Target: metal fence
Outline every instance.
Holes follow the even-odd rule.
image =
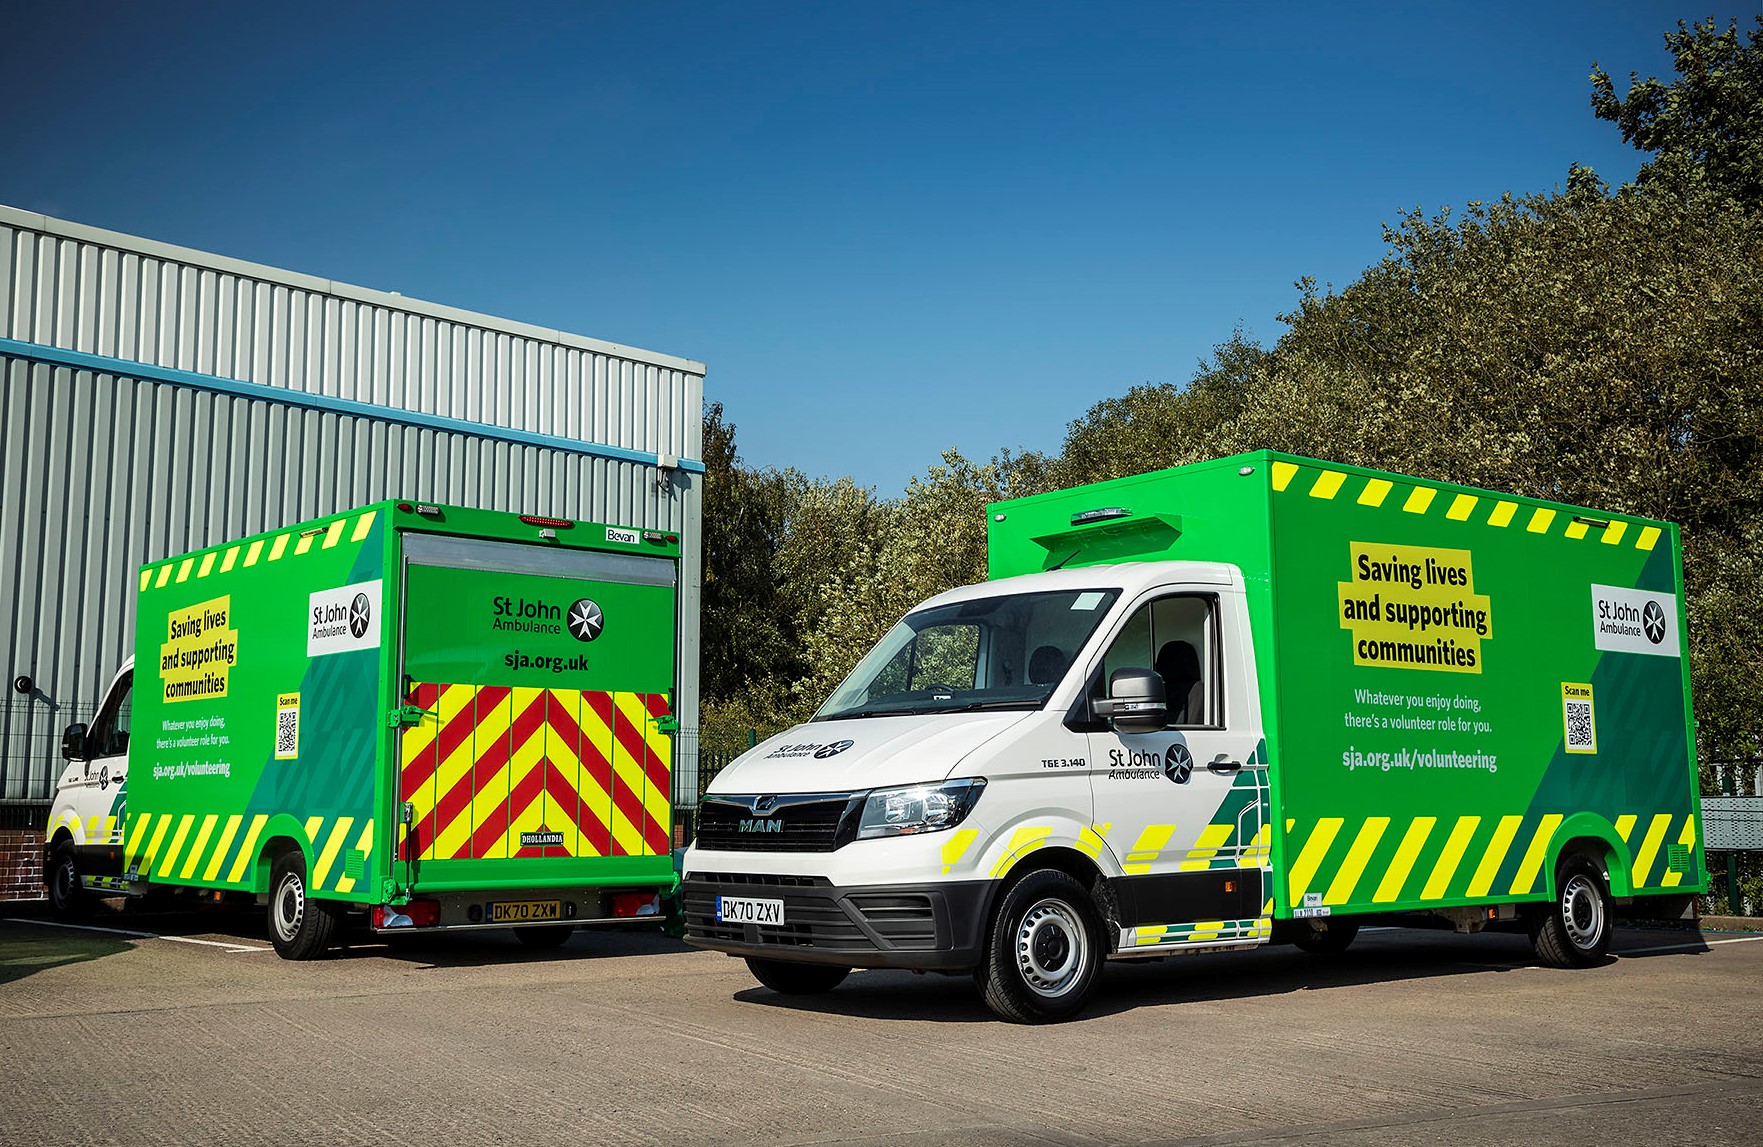
[[[1703,794],[1703,827],[1710,886],[1701,906],[1705,915],[1751,916],[1763,912],[1763,762],[1753,758],[1719,759],[1704,762],[1714,790]]]

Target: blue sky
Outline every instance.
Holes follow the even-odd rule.
[[[1304,276],[1343,285],[1384,254],[1380,226],[1403,211],[1555,188],[1576,160],[1619,182],[1642,158],[1589,111],[1587,76],[1595,59],[1615,74],[1672,75],[1661,34],[1711,11],[1665,3],[1297,4],[864,3],[94,3],[9,4],[0,50],[6,113],[0,137],[0,204],[705,361],[707,396],[723,402],[747,464],[853,478],[890,497],[952,446],[981,461],[1003,448],[1057,450],[1068,422],[1139,382],[1181,382],[1235,328],[1271,344]]]

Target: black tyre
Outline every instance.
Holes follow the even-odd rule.
[[[1531,917],[1531,938],[1536,955],[1543,964],[1560,968],[1586,967],[1602,962],[1606,957],[1611,937],[1611,906],[1605,879],[1598,865],[1581,854],[1565,857],[1558,869],[1555,900]]]
[[[996,909],[976,977],[987,1005],[1001,1018],[1020,1023],[1050,1022],[1071,1018],[1079,1012],[1092,994],[1106,949],[1092,898],[1077,880],[1058,870],[1039,870],[1026,875],[1005,893]]]
[[[747,958],[746,962],[753,975],[766,987],[781,994],[796,995],[816,995],[831,991],[846,979],[852,969],[847,967]]]
[[[281,957],[291,960],[309,960],[322,956],[330,946],[341,912],[333,902],[309,898],[304,858],[297,850],[280,856],[273,865],[268,908],[268,919],[271,944]]]
[[[562,946],[575,931],[575,925],[560,925],[525,927],[514,929],[514,933],[522,945],[534,949],[552,949]]]
[[[45,867],[44,877],[50,907],[56,918],[73,919],[85,916],[91,909],[92,897],[81,885],[76,855],[72,841],[64,839],[52,849]]]
[[[1348,918],[1334,919],[1327,920],[1326,929],[1320,932],[1309,926],[1308,922],[1301,922],[1302,926],[1294,931],[1292,941],[1300,949],[1315,955],[1331,956],[1343,953],[1352,943],[1358,934],[1360,926],[1359,921]]]

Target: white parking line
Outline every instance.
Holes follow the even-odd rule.
[[[1724,939],[1702,940],[1691,943],[1668,945],[1620,951],[1612,954],[1623,956],[1680,951],[1697,951],[1716,945],[1750,942],[1763,939],[1763,934],[1752,936],[1733,937]]]
[[[4,918],[0,922],[60,928],[108,934],[140,939],[160,939],[175,942],[220,948],[231,954],[271,951],[271,948],[234,942],[223,942],[178,936],[172,936],[147,932],[35,919],[15,918]]]

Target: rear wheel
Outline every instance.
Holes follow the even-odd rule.
[[[1358,920],[1344,919],[1329,919],[1324,930],[1319,931],[1307,925],[1295,931],[1292,942],[1303,951],[1318,955],[1336,955],[1345,951],[1355,939],[1360,927]]]
[[[815,995],[831,991],[846,979],[852,969],[847,967],[747,958],[746,962],[753,975],[766,987],[781,994],[798,995]]]
[[[1560,968],[1584,967],[1602,962],[1607,953],[1611,937],[1611,915],[1609,897],[1603,874],[1595,863],[1581,855],[1572,855],[1563,860],[1558,871],[1556,900],[1532,918],[1531,937],[1536,954],[1543,963]]]
[[[1051,1022],[1074,1017],[1089,999],[1097,978],[1103,951],[1100,928],[1090,895],[1076,879],[1058,870],[1038,870],[1027,875],[1003,896],[993,919],[982,963],[975,973],[986,1003],[999,1017],[1019,1023]]]
[[[575,925],[553,925],[545,926],[515,928],[514,932],[520,943],[529,948],[538,949],[553,949],[561,946],[568,940],[575,930]]]
[[[45,883],[51,910],[58,918],[69,919],[81,917],[91,908],[91,896],[81,886],[77,862],[72,841],[64,839],[52,849],[45,870]]]
[[[304,858],[298,851],[291,851],[278,858],[273,866],[268,911],[269,928],[272,945],[281,957],[291,960],[307,960],[322,956],[329,947],[341,913],[331,901],[309,899]]]

